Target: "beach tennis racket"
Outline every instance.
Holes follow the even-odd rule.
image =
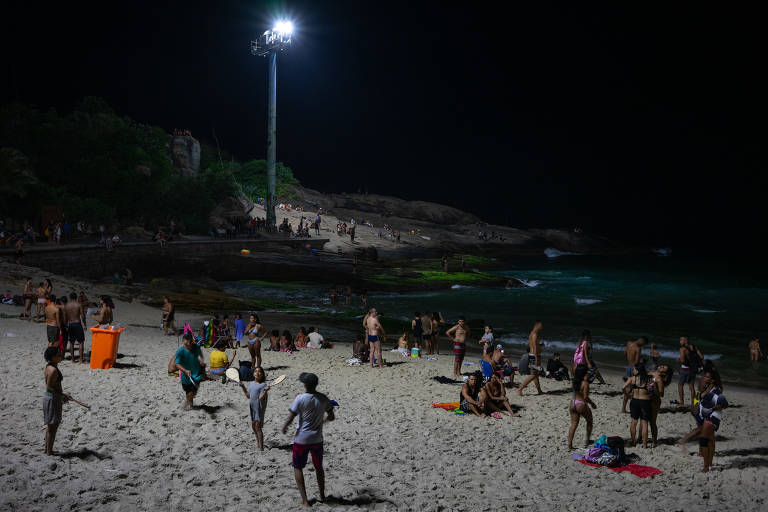
[[[278,384],[282,382],[286,377],[286,376],[287,375],[283,374],[274,379],[270,384],[270,386],[273,386]]]
[[[228,368],[225,373],[228,379],[236,382],[240,382],[239,373],[238,369],[234,368]]]

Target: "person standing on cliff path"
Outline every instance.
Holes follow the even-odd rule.
[[[442,262],[442,268],[444,273],[448,273],[448,260],[447,255],[443,254],[441,262]]]

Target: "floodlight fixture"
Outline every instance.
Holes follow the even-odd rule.
[[[264,32],[257,40],[251,41],[251,54],[265,57],[274,51],[281,51],[292,43],[292,34],[294,29],[293,22],[281,20],[276,22],[273,28]]]

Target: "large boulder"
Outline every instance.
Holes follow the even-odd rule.
[[[172,163],[174,168],[183,176],[192,176],[197,174],[200,169],[200,144],[198,140],[191,136],[173,136],[171,141],[170,148]]]
[[[236,196],[231,196],[218,203],[209,216],[209,221],[210,225],[217,228],[230,222],[234,222],[238,220],[246,222],[251,219],[250,213],[254,207],[254,203],[243,194],[239,194]]]

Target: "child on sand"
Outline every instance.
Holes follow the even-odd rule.
[[[239,382],[241,388],[245,395],[249,400],[251,422],[253,431],[256,436],[258,445],[260,451],[264,451],[262,426],[264,422],[265,412],[268,400],[268,392],[271,388],[266,383],[266,375],[264,371],[261,367],[256,367],[253,372],[254,381],[250,383],[247,390],[243,383]]]
[[[43,399],[43,404],[44,422],[46,426],[45,443],[45,448],[44,453],[47,455],[53,455],[53,447],[57,431],[62,418],[62,404],[67,402],[69,397],[63,393],[61,382],[63,377],[57,365],[63,360],[63,352],[58,347],[50,346],[45,351],[44,356],[47,362],[44,373],[45,377],[46,389]]]

